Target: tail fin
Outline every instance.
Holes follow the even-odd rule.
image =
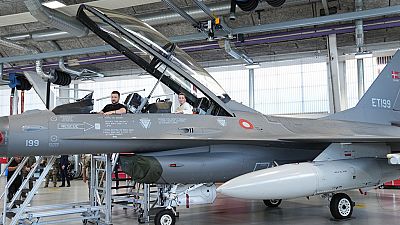
[[[328,115],[327,119],[354,121],[383,124],[400,124],[400,99],[399,95],[400,89],[400,50],[398,50],[367,91],[355,107],[329,116]]]

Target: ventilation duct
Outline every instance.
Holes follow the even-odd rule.
[[[235,0],[238,7],[242,10],[247,12],[248,11],[252,11],[256,9],[258,5],[259,1],[260,0]]]
[[[231,1],[235,1],[237,6],[242,10],[245,11],[252,11],[256,9],[260,1],[261,0],[233,0]],[[287,0],[266,0],[266,1],[270,6],[274,7],[278,7],[282,6],[285,2]]]
[[[48,8],[42,5],[42,2],[39,0],[25,0],[25,4],[32,16],[36,18],[40,22],[46,25],[46,26],[50,26],[69,33],[74,36],[79,37],[86,36],[89,32],[88,28],[87,28],[73,17],[70,17],[60,12],[53,9]]]
[[[273,7],[278,7],[282,6],[285,2],[287,0],[266,0],[267,3]]]

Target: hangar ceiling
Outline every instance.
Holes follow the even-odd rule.
[[[129,0],[111,1],[101,0],[97,1],[81,0],[64,0],[66,7],[57,9],[71,15],[76,11],[76,5],[83,3],[88,3],[114,9],[124,13],[146,19],[158,30],[168,37],[197,33],[196,29],[187,21],[180,17],[171,17],[172,12],[161,0]],[[212,8],[216,8],[218,14],[222,16],[230,28],[248,27],[309,18],[322,17],[321,11],[324,7],[321,0],[287,0],[282,7],[274,8],[263,2],[259,6],[255,12],[245,12],[238,10],[236,21],[228,20],[229,10],[226,6],[230,4],[229,1],[220,1],[204,0],[206,4]],[[22,0],[0,0],[0,37],[7,38],[35,33],[42,33],[53,29],[29,17],[29,12]],[[260,43],[252,45],[236,46],[251,57],[326,50],[327,47],[325,37],[314,37],[300,40],[288,41],[280,41],[273,43]],[[373,29],[365,32],[365,43],[370,44],[397,41],[400,34],[400,27],[394,26],[381,29]],[[80,38],[69,38],[56,40],[57,44],[64,50],[92,47],[104,45],[103,41],[93,35]],[[192,57],[201,62],[232,59],[222,48],[205,50],[188,52]],[[125,60],[113,62],[87,65],[83,67],[100,72],[134,68],[133,64]],[[328,0],[329,6],[336,7],[338,14],[356,11],[354,0]],[[364,10],[400,5],[400,0],[388,0],[382,1],[364,0]],[[38,48],[42,52],[58,51],[48,41],[38,42],[29,39],[17,41],[18,43]],[[338,47],[348,46],[356,51],[354,32],[338,34]],[[0,56],[5,57],[20,55],[25,53],[0,45]],[[194,10],[196,7],[192,0],[175,0],[174,2],[186,11]],[[69,61],[81,57],[103,56],[116,53],[113,50],[103,53],[83,54],[68,57]],[[16,62],[4,66],[7,68],[20,65],[33,64],[33,62]],[[178,44],[184,46],[208,43],[205,39],[200,41]],[[246,34],[243,38],[248,39],[258,35],[272,34],[276,32],[271,32],[252,34]],[[196,14],[196,18],[207,19],[207,14]],[[286,29],[279,32],[295,31],[300,29]],[[7,21],[3,18],[21,18]],[[47,59],[47,61],[55,61],[58,59]],[[397,15],[391,15],[395,21]],[[23,22],[25,14],[25,20],[33,22]],[[79,68],[84,66],[75,65]]]

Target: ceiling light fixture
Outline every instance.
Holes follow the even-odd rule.
[[[356,53],[355,55],[355,59],[361,59],[368,58],[372,58],[373,54],[370,52],[359,52],[361,53]]]
[[[67,6],[63,3],[58,1],[50,1],[42,3],[42,5],[47,7],[53,9],[64,7]]]
[[[246,64],[245,67],[248,69],[255,69],[260,68],[260,64],[258,63],[254,63],[250,64]]]

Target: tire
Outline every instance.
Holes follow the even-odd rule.
[[[264,204],[268,207],[275,208],[279,206],[281,204],[282,200],[283,199],[274,199],[272,200],[263,200]]]
[[[330,202],[330,211],[332,215],[335,219],[347,219],[351,217],[353,211],[354,203],[348,195],[343,193],[336,193],[338,194],[334,194]]]
[[[282,6],[285,2],[287,0],[266,0],[268,4],[272,6],[273,7],[278,7]]]
[[[154,220],[155,225],[175,225],[176,219],[176,217],[174,213],[170,210],[165,209],[157,213]]]

